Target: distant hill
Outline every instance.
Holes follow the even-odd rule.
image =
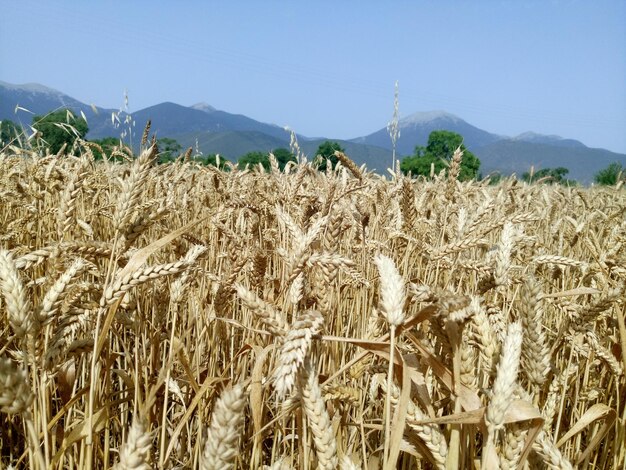
[[[275,149],[283,147],[288,148],[289,142],[282,139],[279,139],[257,131],[224,131],[220,132],[203,131],[172,135],[184,148],[191,147],[195,149],[197,144],[198,148],[205,154],[219,154],[223,157],[231,161],[235,161],[242,155],[249,152],[256,151],[269,152]]]
[[[199,149],[210,149],[210,153],[218,153],[223,157],[231,161],[236,161],[238,157],[248,152],[257,151],[269,152],[281,148],[289,148],[289,142],[269,136],[265,134],[251,131],[228,131],[224,132],[208,132],[181,134],[175,136],[176,140],[185,148],[191,147],[196,148],[196,138]],[[391,165],[391,151],[378,147],[360,144],[338,139],[332,139],[341,145],[349,156],[359,165],[366,164],[368,170],[375,170],[381,173]],[[318,148],[326,139],[304,139],[298,142],[302,150],[309,160],[313,159]]]
[[[383,148],[371,145],[367,145],[339,139],[323,139],[318,139],[302,141],[299,142],[300,147],[307,156],[311,160],[315,157],[315,153],[319,146],[326,140],[331,140],[340,144],[344,149],[346,154],[359,165],[366,164],[367,169],[382,174],[386,173],[386,169],[391,167],[392,152],[388,149]]]
[[[190,106],[191,108],[209,113],[216,111],[217,111],[217,109],[204,102],[200,102]]]
[[[450,130],[463,136],[465,146],[481,159],[481,173],[485,175],[495,171],[505,174],[516,173],[520,175],[532,166],[536,169],[561,166],[570,169],[569,177],[585,183],[591,182],[595,173],[615,160],[626,166],[626,155],[587,147],[578,140],[527,132],[514,137],[501,136],[476,127],[457,116],[443,111],[413,113],[399,121],[400,137],[397,143],[397,155],[401,158],[412,154],[416,145],[426,146],[429,134],[435,130]],[[218,153],[233,161],[249,151],[266,151],[289,146],[290,134],[279,126],[258,121],[244,115],[220,111],[203,101],[188,107],[166,101],[137,111],[130,116],[134,123],[135,145],[148,119],[152,122],[151,131],[159,137],[175,138],[184,148],[197,146],[205,154]],[[82,110],[88,121],[89,131],[87,138],[119,137],[128,124],[123,124],[127,115],[118,111],[85,104],[63,93],[39,84],[16,85],[0,81],[0,120],[8,119],[29,126],[34,115],[41,115],[63,108],[69,108],[78,116]],[[359,165],[365,163],[369,169],[384,173],[391,165],[391,143],[386,126],[368,135],[348,140],[321,137],[315,138],[298,135],[300,145],[306,155],[312,160],[319,145],[325,140],[336,140],[346,149],[346,153]],[[111,115],[117,112],[121,123],[117,128],[113,125]],[[17,105],[28,110],[15,112]]]
[[[415,113],[404,118],[399,121],[400,137],[397,142],[397,154],[404,156],[412,155],[416,145],[425,146],[432,131],[439,130],[446,130],[455,132],[463,136],[465,146],[470,150],[499,140],[503,137],[485,131],[473,126],[455,115],[441,111]],[[391,149],[392,145],[390,137],[386,127],[368,135],[351,140],[355,142]]]
[[[75,115],[80,116],[81,110],[87,118],[90,130],[108,129],[112,136],[115,131],[119,136],[119,131],[115,129],[111,123],[111,110],[88,105],[58,91],[39,84],[32,83],[23,85],[15,85],[0,81],[0,120],[7,119],[26,127],[32,123],[33,115],[44,115],[59,109],[70,109]],[[24,109],[17,109],[18,106]]]
[[[240,114],[233,114],[218,110],[206,103],[201,102],[189,107],[169,102],[165,102],[136,111],[131,116],[135,124],[134,131],[136,136],[140,135],[147,121],[151,119],[151,132],[160,137],[175,138],[184,148],[197,146],[204,154],[218,153],[232,161],[249,151],[268,151],[282,147],[289,148],[290,133],[278,126],[261,122]],[[121,132],[128,125],[122,124],[119,129],[114,127],[111,120],[111,115],[115,110],[97,108],[97,114],[89,106],[62,93],[40,85],[14,85],[0,82],[0,120],[8,119],[25,124],[30,124],[33,115],[20,111],[16,116],[14,112],[16,103],[38,114],[43,114],[66,106],[78,115],[82,110],[88,118],[89,132],[86,138],[95,139],[107,137],[119,137]],[[366,163],[369,169],[376,169],[383,172],[391,158],[391,152],[383,148],[336,139],[331,139],[338,141],[359,165]],[[326,138],[314,139],[298,134],[301,149],[312,159],[318,147]],[[126,114],[121,112],[119,120],[124,121]]]
[[[181,134],[187,134],[193,132],[211,132],[250,131],[260,133],[289,142],[289,133],[282,128],[275,125],[260,122],[243,115],[238,115],[216,110],[208,105],[199,108],[186,107],[175,103],[165,102],[132,113],[133,118],[137,124],[143,127],[149,119],[152,123],[151,131],[156,133],[158,137],[174,137]]]
[[[584,184],[592,183],[594,174],[606,167],[613,162],[619,162],[626,167],[626,155],[612,152],[604,149],[595,149],[584,146],[571,147],[528,142],[512,139],[506,139],[475,149],[475,153],[479,156],[481,163],[480,171],[485,176],[492,172],[500,172],[504,174],[516,173],[519,177],[533,166],[535,170],[546,168],[564,167],[570,170],[567,178],[576,180]]]
[[[58,91],[39,84],[31,83],[23,85],[15,85],[0,81],[0,119],[12,119],[15,123],[19,117],[24,114],[28,116],[44,114],[56,109],[66,107],[74,109],[81,109],[85,110],[90,107]],[[24,111],[15,112],[17,105],[30,111],[33,114],[29,114]],[[29,118],[28,123],[29,125],[32,118]]]
[[[511,140],[531,143],[544,144],[552,146],[571,148],[587,148],[583,143],[577,140],[564,138],[554,135],[544,135],[533,132],[526,132],[510,139]]]
[[[626,165],[626,155],[602,149],[593,149],[574,139],[568,139],[553,135],[544,135],[533,132],[527,132],[511,138],[487,132],[472,125],[458,117],[442,111],[414,113],[399,121],[400,137],[397,143],[397,153],[402,156],[412,155],[416,145],[425,146],[431,131],[440,130],[453,131],[463,136],[465,146],[481,159],[480,171],[484,176],[494,171],[507,175],[514,173],[520,176],[534,166],[535,170],[546,168],[564,167],[570,170],[568,178],[587,184],[591,183],[595,173],[616,161]],[[379,146],[388,149],[393,147],[386,127],[373,133],[351,141]]]

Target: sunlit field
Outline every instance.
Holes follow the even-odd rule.
[[[172,163],[157,165],[155,148],[145,145],[139,156],[119,149],[124,161],[96,160],[86,143],[63,157],[8,147],[0,158],[0,468],[67,469],[231,468],[316,469],[622,468],[625,464],[626,339],[624,289],[626,277],[626,191],[619,187],[588,188],[526,183],[504,178],[497,186],[481,181],[458,182],[458,154],[447,174],[415,180],[399,173],[373,174],[340,153],[338,168],[321,172],[301,158],[281,171],[274,159],[272,169],[202,166],[187,155]]]

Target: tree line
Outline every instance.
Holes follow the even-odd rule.
[[[458,179],[462,181],[481,178],[479,158],[464,146],[462,136],[454,132],[443,130],[431,132],[426,146],[416,146],[412,155],[404,157],[400,164],[400,171],[407,175],[428,177],[442,172],[447,173],[455,151],[459,149],[463,152]],[[33,133],[29,140],[31,147],[46,146],[52,154],[59,153],[63,148],[71,149],[77,141],[83,141],[88,131],[88,125],[84,117],[78,118],[68,110],[59,110],[46,115],[33,117],[32,124]],[[577,181],[566,178],[569,170],[563,167],[542,169],[524,173],[521,179],[529,183],[538,183],[576,185]],[[329,165],[333,169],[338,162],[335,152],[345,152],[339,143],[332,141],[325,141],[318,147],[314,163],[320,171],[326,171]],[[613,185],[626,180],[626,168],[618,162],[614,162],[594,175],[594,181],[601,185]],[[24,132],[11,120],[2,120],[0,124],[0,150],[10,144],[22,144]],[[159,151],[159,163],[166,163],[178,159],[183,147],[174,139],[165,137],[156,141]],[[109,137],[103,139],[91,140],[94,157],[98,159],[115,155],[115,150],[122,146],[120,139]],[[268,171],[271,165],[268,152],[253,151],[239,157],[236,163],[239,168],[252,167],[260,165]],[[289,149],[279,148],[271,151],[282,171],[288,163],[297,161],[296,157]],[[226,170],[228,160],[215,154],[205,155],[194,155],[194,160],[204,164],[218,166]],[[489,175],[492,182],[497,183],[502,175]],[[123,155],[118,153],[117,159],[121,159]]]

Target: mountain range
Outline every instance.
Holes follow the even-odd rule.
[[[217,153],[233,161],[249,151],[266,151],[289,146],[290,132],[276,125],[261,122],[246,116],[219,110],[203,102],[188,106],[165,102],[139,110],[129,115],[122,111],[85,104],[59,91],[37,84],[16,85],[0,81],[0,120],[11,120],[26,127],[31,124],[33,115],[42,115],[61,108],[68,108],[77,114],[83,113],[87,119],[89,130],[87,138],[119,137],[123,131],[130,128],[135,135],[134,141],[138,140],[147,121],[151,119],[151,131],[159,137],[175,138],[183,147],[199,148],[204,154]],[[459,117],[444,111],[417,112],[399,120],[400,137],[397,142],[396,151],[398,156],[412,155],[416,145],[425,146],[429,135],[433,130],[450,130],[463,136],[465,146],[482,160],[480,170],[483,175],[495,172],[520,175],[532,167],[536,169],[564,166],[570,170],[567,176],[583,183],[590,183],[595,173],[614,162],[619,162],[626,167],[626,155],[602,149],[590,148],[578,140],[530,132],[511,137],[495,134],[474,126]],[[314,138],[298,135],[299,144],[305,154],[312,158],[320,143],[326,140],[337,141],[357,164],[366,164],[369,169],[383,173],[391,164],[391,142],[386,126],[365,136],[344,140],[331,137]]]

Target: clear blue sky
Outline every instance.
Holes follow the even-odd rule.
[[[104,107],[121,108],[125,89],[128,93],[130,112],[167,100],[188,106],[203,101],[223,110],[290,127],[303,135],[351,138],[367,134],[385,126],[392,116],[394,81],[400,81],[400,117],[419,111],[446,110],[489,132],[516,135],[529,130],[579,139],[588,145],[626,153],[626,1],[524,1],[270,1],[19,1],[4,1],[0,18],[0,80],[16,83],[37,82],[58,89],[82,101]]]

